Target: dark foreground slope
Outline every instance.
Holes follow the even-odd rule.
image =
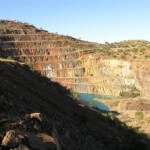
[[[133,129],[129,129],[122,123],[115,119],[113,120],[103,116],[100,112],[96,112],[89,109],[81,106],[70,96],[70,92],[56,83],[52,82],[48,79],[39,75],[37,72],[31,71],[27,65],[17,63],[17,62],[2,60],[0,63],[0,141],[1,143],[7,131],[13,130],[18,133],[21,137],[21,141],[17,142],[26,145],[31,149],[44,149],[81,150],[140,150],[148,150],[148,144],[149,142],[144,135],[137,134]],[[38,133],[45,133],[55,139],[54,140],[52,148],[49,144],[49,148],[45,148],[44,145],[39,144],[37,140],[29,137],[35,136],[40,134]],[[30,114],[35,112],[39,112],[44,117],[40,122],[38,119],[29,117],[29,113]],[[1,146],[2,149],[10,149],[10,147],[5,146]],[[34,141],[38,148],[34,148]],[[17,147],[18,145],[14,146]]]

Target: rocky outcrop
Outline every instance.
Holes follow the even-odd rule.
[[[32,119],[37,119],[39,121],[43,121],[43,116],[39,113],[33,113],[28,116]]]
[[[28,144],[31,149],[42,150],[50,150],[48,149],[52,150],[56,150],[56,147],[54,138],[46,134],[43,134],[41,133],[37,135],[30,135],[28,138]]]
[[[28,148],[29,147],[23,144],[20,144],[17,148],[9,149],[12,150],[32,150]]]
[[[20,136],[17,132],[16,134],[16,131],[12,130],[11,131],[7,131],[7,132],[2,141],[2,144],[1,145],[6,147],[9,148],[14,148],[18,146],[21,142],[21,134]]]

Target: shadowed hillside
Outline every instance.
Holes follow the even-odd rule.
[[[113,117],[109,117],[100,112],[92,110],[81,105],[72,97],[70,92],[63,87],[58,84],[51,81],[47,78],[40,75],[36,71],[32,71],[27,65],[23,64],[13,61],[5,60],[1,60],[0,63],[0,142],[2,142],[0,149],[11,149],[7,144],[3,144],[4,137],[7,131],[12,130],[19,134],[21,138],[15,146],[12,147],[16,147],[20,146],[20,144],[28,146],[29,149],[35,149],[36,146],[30,141],[43,133],[55,140],[50,144],[49,142],[40,144],[40,141],[34,140],[37,145],[41,145],[37,149],[78,150],[147,150],[149,149],[148,145],[150,142],[145,135],[139,134],[134,129],[130,129],[123,123]],[[38,117],[30,115],[30,113],[39,113],[42,117],[39,119]]]

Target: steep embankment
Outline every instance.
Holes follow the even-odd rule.
[[[105,117],[99,112],[95,112],[85,107],[81,106],[71,97],[70,92],[58,84],[53,82],[34,71],[31,71],[27,65],[18,63],[18,62],[6,60],[1,60],[0,63],[0,133],[0,140],[1,144],[0,149],[9,149],[15,147],[22,147],[30,149],[34,149],[45,150],[52,149],[79,150],[77,149],[86,150],[109,150],[119,150],[123,149],[134,150],[148,150],[148,145],[149,141],[144,136],[137,134],[134,130],[128,129],[126,125],[120,122],[116,119]],[[41,114],[32,114],[36,112]],[[7,137],[5,135],[7,131]]]

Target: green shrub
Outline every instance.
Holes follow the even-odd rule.
[[[148,116],[143,120],[146,121],[148,123],[150,123],[150,116]]]
[[[112,120],[116,119],[115,118],[112,112],[109,112],[108,115],[108,117]]]
[[[143,120],[144,116],[142,111],[137,111],[139,112],[135,112],[135,118],[139,120]]]
[[[71,96],[75,99],[80,100],[80,96],[79,93],[75,92],[72,90],[70,90]]]
[[[107,112],[109,113],[104,112],[106,113],[101,113],[103,114],[101,115],[105,117],[108,118],[113,121],[114,119],[115,121],[115,117],[112,112]]]
[[[11,56],[8,56],[7,59],[9,60],[13,60],[15,59]]]
[[[120,92],[120,96],[128,98],[134,98],[140,96],[140,92],[137,88],[136,90],[136,87],[133,87],[131,90],[127,91]]]
[[[148,55],[143,56],[147,59],[148,58],[150,58],[150,56]]]
[[[91,107],[93,107],[93,102],[91,102],[93,101],[89,102],[88,106]]]

